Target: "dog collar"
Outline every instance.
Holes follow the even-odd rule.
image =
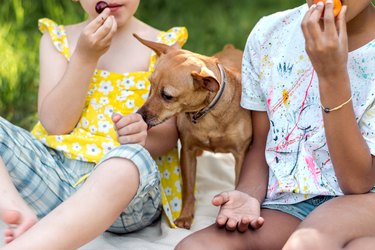
[[[220,71],[221,78],[221,82],[220,87],[218,92],[214,98],[209,105],[202,109],[197,112],[193,113],[188,113],[188,114],[190,117],[191,122],[195,124],[201,118],[205,115],[212,109],[215,107],[222,95],[226,86],[227,78],[225,71],[222,65],[221,64],[217,64],[218,67]]]

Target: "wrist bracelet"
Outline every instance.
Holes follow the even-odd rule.
[[[331,109],[328,107],[324,107],[321,103],[321,107],[325,113],[329,113],[329,112],[338,110],[343,107],[343,106],[347,104],[352,100],[352,95],[349,99],[340,105]]]

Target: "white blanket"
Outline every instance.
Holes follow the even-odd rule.
[[[80,249],[85,250],[108,250],[121,249],[144,250],[166,250],[173,249],[177,243],[192,232],[196,231],[210,224],[214,223],[218,209],[211,204],[212,197],[219,192],[233,189],[234,185],[234,160],[232,156],[228,154],[214,154],[206,152],[198,158],[197,177],[196,204],[196,212],[194,222],[190,230],[180,229],[173,229],[169,227],[164,217],[151,226],[137,232],[120,236],[109,233],[104,233]],[[3,231],[5,225],[0,222],[0,230]],[[1,232],[0,237],[1,242],[3,242],[3,235]]]

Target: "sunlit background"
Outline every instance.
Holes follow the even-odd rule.
[[[39,74],[38,58],[39,54],[39,40],[41,36],[37,27],[37,19],[47,17],[61,24],[70,24],[84,20],[85,16],[79,4],[70,0],[51,0],[41,1],[19,0],[2,0],[0,11],[0,115],[14,123],[28,129],[32,127],[36,120],[37,90]],[[189,32],[189,40],[184,48],[203,54],[210,55],[219,50],[227,43],[231,43],[242,50],[248,35],[255,23],[263,16],[290,8],[296,7],[306,2],[302,0],[142,0],[137,14],[139,18],[157,28],[165,30],[173,26],[186,26]]]

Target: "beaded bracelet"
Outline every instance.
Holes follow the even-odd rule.
[[[331,109],[327,107],[324,107],[321,103],[321,106],[323,110],[325,113],[329,113],[329,112],[338,110],[343,107],[343,106],[347,104],[352,100],[352,95],[349,99],[340,105]]]

